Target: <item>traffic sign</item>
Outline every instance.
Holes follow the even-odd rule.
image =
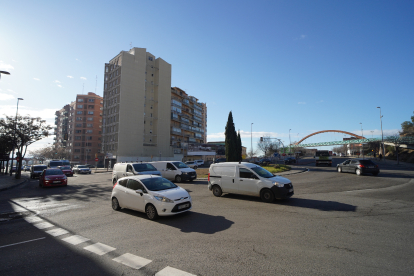
[[[97,158],[95,158],[95,161],[98,162],[100,160]]]
[[[19,162],[20,158],[18,157],[16,157],[16,161]]]

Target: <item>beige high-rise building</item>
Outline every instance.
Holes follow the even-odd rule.
[[[171,65],[161,58],[157,58],[143,48],[133,48],[128,51],[122,51],[108,62],[105,66],[103,123],[102,140],[102,150],[106,156],[106,166],[110,160],[112,165],[116,162],[162,160],[181,160],[183,155],[175,154],[170,143],[171,115]]]

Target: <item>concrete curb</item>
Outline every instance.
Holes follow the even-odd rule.
[[[3,191],[11,189],[19,186],[25,183],[25,181],[26,183],[28,179],[23,179],[22,181],[16,184],[13,184],[7,187],[0,188],[0,192]]]

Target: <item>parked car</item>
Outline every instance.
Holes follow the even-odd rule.
[[[30,178],[33,179],[36,177],[39,177],[40,175],[43,171],[43,170],[47,169],[47,166],[45,165],[34,165],[31,167],[30,174]]]
[[[208,187],[210,191],[212,191],[214,196],[219,197],[224,193],[230,193],[257,196],[261,198],[263,202],[273,202],[275,198],[279,198],[283,199],[290,198],[294,193],[293,186],[290,180],[280,176],[276,176],[260,166],[259,165],[245,162],[228,162],[226,163],[212,164],[210,167],[208,177]]]
[[[204,165],[204,161],[202,160],[195,160],[196,164],[197,162],[198,167],[200,167]]]
[[[147,217],[151,220],[155,219],[159,216],[169,216],[189,211],[192,207],[192,200],[190,194],[184,189],[176,185],[170,181],[162,177],[153,175],[136,175],[132,176],[124,177],[117,181],[113,187],[111,198],[112,204],[112,208],[115,210],[119,210],[122,208],[126,208],[146,213]]]
[[[260,159],[257,163],[258,165],[265,166],[269,165],[271,162],[271,160],[269,159],[263,158],[265,159]]]
[[[69,176],[73,176],[74,172],[73,174],[73,171],[70,166],[59,166],[58,168],[62,170],[65,175]]]
[[[371,173],[375,176],[376,176],[380,173],[379,167],[375,163],[368,159],[349,159],[337,165],[337,170],[339,173],[346,172],[356,173],[358,176],[363,174],[366,173]]]
[[[219,159],[215,159],[214,162],[215,163],[219,163],[226,162],[226,158],[217,158]]]
[[[286,159],[285,157],[284,164],[292,164],[296,163],[296,159],[292,157],[287,157]]]
[[[57,168],[52,168],[54,169],[46,169],[40,174],[39,179],[39,185],[40,187],[61,186],[67,186],[67,178],[63,171]]]
[[[91,174],[91,172],[90,168],[85,165],[75,165],[73,168],[73,172],[79,174]]]
[[[142,162],[140,163],[116,163],[113,168],[112,176],[112,180],[113,184],[115,184],[117,180],[121,178],[126,176],[141,175],[145,174],[146,175],[157,175],[161,176],[161,174],[153,165],[149,163]]]
[[[197,169],[198,165],[198,163],[194,161],[188,161],[184,163],[189,167],[193,169]]]
[[[30,171],[31,167],[30,165],[26,165],[25,167],[24,165],[24,171],[27,172],[25,171]]]

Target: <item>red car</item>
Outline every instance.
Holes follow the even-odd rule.
[[[67,186],[67,178],[66,176],[61,169],[46,169],[40,174],[39,179],[39,186],[41,187],[62,186]]]
[[[73,176],[73,172],[70,166],[60,166],[57,168],[61,169],[66,176]]]

